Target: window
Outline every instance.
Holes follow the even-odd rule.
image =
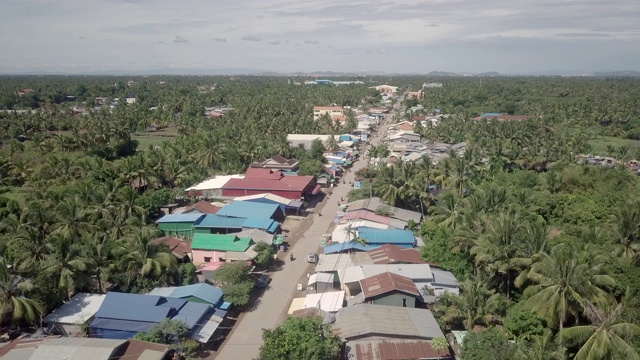
[[[407,300],[408,299],[404,298],[402,300],[402,305],[403,307],[407,307]]]
[[[211,262],[212,258],[210,257],[204,257],[204,262],[208,263]]]

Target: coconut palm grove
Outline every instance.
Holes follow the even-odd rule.
[[[640,78],[570,77],[468,77],[382,76],[343,78],[354,83],[305,85],[310,77],[208,76],[5,76],[0,78],[0,334],[30,334],[42,324],[42,318],[80,292],[105,294],[109,291],[144,294],[157,287],[186,285],[194,282],[194,265],[176,260],[169,248],[152,240],[163,236],[155,223],[167,203],[195,204],[199,199],[184,190],[212,176],[244,173],[253,162],[276,156],[300,161],[300,175],[322,176],[325,171],[323,147],[336,147],[335,141],[308,147],[290,145],[287,134],[352,135],[358,128],[357,115],[370,113],[372,108],[389,107],[395,123],[408,122],[425,143],[467,143],[463,152],[450,151],[437,160],[426,155],[414,161],[399,158],[387,162],[394,154],[385,144],[361,149],[364,157],[382,160],[355,173],[363,185],[350,191],[345,203],[374,196],[391,206],[423,213],[422,223],[410,222],[408,227],[425,243],[420,248],[422,259],[456,275],[461,292],[441,294],[430,307],[443,333],[468,331],[455,356],[464,359],[640,359],[640,110]],[[268,336],[289,336],[300,331],[288,319],[281,330],[267,330],[261,359],[303,356]],[[314,342],[314,359],[339,359],[342,352],[336,339]],[[347,109],[339,121],[325,115],[314,121],[313,106],[335,106]],[[398,97],[388,99],[374,87],[382,83],[398,86]],[[304,323],[312,336],[324,336],[319,323]],[[437,123],[423,122],[420,117],[441,114]],[[433,348],[445,349],[441,338]]]

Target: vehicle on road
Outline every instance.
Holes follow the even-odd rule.
[[[266,288],[271,280],[271,278],[266,274],[261,274],[258,278],[255,286],[258,288]]]
[[[318,255],[315,253],[309,253],[307,258],[307,262],[310,263],[317,263],[318,259]]]

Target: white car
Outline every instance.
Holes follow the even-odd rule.
[[[307,262],[310,263],[316,263],[318,260],[318,255],[315,253],[309,253],[307,258]]]

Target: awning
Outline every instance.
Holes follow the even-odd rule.
[[[310,276],[308,282],[308,286],[310,286],[318,282],[327,283],[333,283],[334,281],[334,274],[330,273],[315,273],[311,275]]]
[[[321,185],[316,185],[311,193],[313,195],[315,195],[319,193],[321,188]]]
[[[273,242],[274,245],[281,245],[284,241],[284,237],[282,235],[278,235],[278,237],[277,235]]]
[[[204,321],[195,328],[192,334],[191,338],[201,343],[207,343],[211,338],[215,331],[217,330],[221,323],[220,318],[216,316],[215,317],[213,313],[206,317],[206,321]]]

